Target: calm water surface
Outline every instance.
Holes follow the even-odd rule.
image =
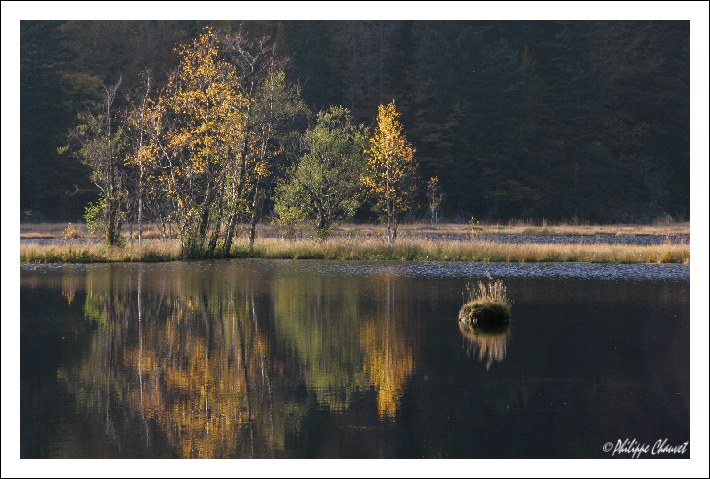
[[[666,437],[671,445],[689,440],[689,266],[679,265],[494,264],[230,260],[214,262],[21,267],[21,456],[25,458],[214,457],[255,458],[433,458],[610,457],[601,450],[606,442],[630,437],[649,444]],[[497,334],[460,330],[456,318],[466,283],[490,273],[505,280],[514,307],[510,328]]]

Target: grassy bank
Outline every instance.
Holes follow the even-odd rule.
[[[45,244],[21,243],[20,250],[20,257],[21,263],[95,263],[118,262],[159,262],[181,260],[179,243],[175,241],[164,242],[160,241],[149,241],[140,246],[136,243],[130,244],[123,247],[109,246],[102,244]]]
[[[508,244],[478,241],[471,242],[453,241],[439,242],[417,239],[401,239],[391,246],[379,240],[333,239],[319,244],[310,240],[289,241],[269,238],[256,241],[253,253],[249,254],[247,241],[237,241],[231,257],[244,257],[284,259],[388,260],[423,261],[537,262],[655,263],[690,263],[690,249],[688,244],[627,245],[617,244]],[[176,260],[180,258],[178,242],[153,240],[139,246],[135,243],[122,247],[110,247],[99,244],[21,244],[20,258],[22,263],[80,263],[103,262],[151,262]]]

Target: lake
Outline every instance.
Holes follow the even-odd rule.
[[[604,265],[569,263],[429,263],[248,260],[226,260],[143,264],[125,264],[21,266],[20,279],[21,458],[611,458],[604,445],[627,439],[651,446],[659,439],[676,446],[690,439],[689,398],[690,274],[688,265]],[[489,274],[504,280],[513,303],[511,325],[500,332],[461,330],[456,319],[466,284]],[[681,453],[642,457],[689,457],[689,448]]]

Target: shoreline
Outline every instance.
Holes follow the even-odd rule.
[[[281,239],[267,238],[256,240],[253,253],[249,253],[247,240],[236,240],[232,253],[224,259],[241,258],[286,259],[319,259],[357,261],[459,261],[519,263],[526,262],[580,262],[587,263],[652,264],[665,263],[690,264],[690,245],[686,243],[666,243],[647,245],[577,243],[572,244],[502,243],[482,241],[434,241],[422,239],[399,239],[391,246],[381,240],[336,238],[320,243],[309,240],[290,241]],[[129,243],[123,247],[109,246],[102,244],[43,244],[21,243],[20,248],[20,263],[26,264],[89,263],[142,262],[158,262],[181,261],[179,241],[146,240],[143,245]],[[218,255],[212,258],[193,258],[198,259],[223,259]]]

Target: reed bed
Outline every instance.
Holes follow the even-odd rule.
[[[146,242],[140,246],[136,243],[126,245],[121,247],[117,246],[109,246],[102,244],[43,244],[23,243],[20,247],[20,259],[22,263],[96,263],[119,262],[160,262],[171,261],[180,259],[180,244],[176,241],[163,242],[159,241]]]
[[[256,243],[253,256],[266,258],[364,260],[439,261],[523,262],[589,262],[612,263],[690,263],[689,244],[632,245],[606,244],[509,244],[480,241],[466,242],[454,241],[440,242],[416,239],[400,239],[393,245],[389,245],[379,240],[366,240],[336,239],[321,243],[310,241],[297,241],[293,242],[271,239],[265,239]],[[236,256],[248,256],[245,245],[237,244],[240,251]]]
[[[690,248],[688,244],[675,244],[667,243],[651,245],[604,244],[512,244],[481,241],[434,241],[418,239],[400,239],[392,246],[378,239],[363,240],[344,238],[337,238],[322,242],[307,240],[288,241],[283,239],[267,238],[257,240],[251,253],[246,240],[238,240],[234,245],[230,256],[244,258],[358,260],[439,261],[516,262],[578,262],[601,263],[690,263]],[[100,244],[73,244],[69,242],[56,244],[21,243],[20,258],[22,263],[79,263],[102,262],[143,262],[170,261],[180,259],[180,246],[178,241],[149,240],[140,246],[134,242],[122,247],[111,247]]]
[[[507,298],[507,288],[501,279],[495,280],[489,277],[488,281],[479,281],[473,284],[467,284],[466,288],[465,303],[461,308],[459,314],[459,321],[465,322],[476,326],[480,326],[488,328],[492,326],[499,326],[507,323],[510,317],[511,313],[512,302]]]
[[[473,302],[478,301],[486,303],[500,303],[510,308],[512,304],[507,296],[507,288],[501,279],[497,280],[481,281],[473,284],[467,284],[466,286],[467,302]]]

